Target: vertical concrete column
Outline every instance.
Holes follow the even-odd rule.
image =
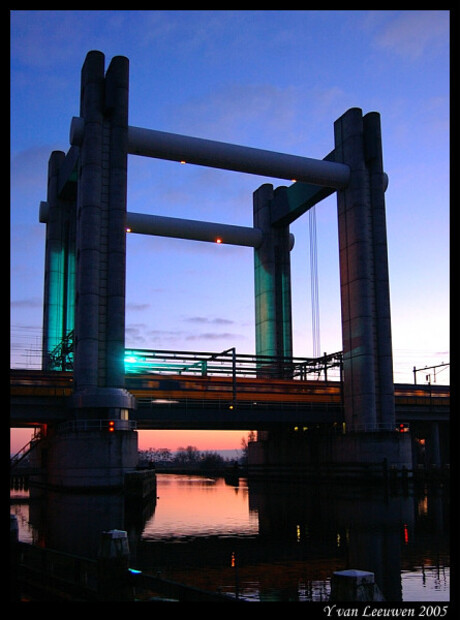
[[[441,465],[440,439],[439,432],[439,422],[432,422],[430,425],[429,452],[429,465],[437,467]]]
[[[123,489],[125,474],[135,468],[137,461],[137,435],[129,421],[129,411],[135,407],[135,399],[124,387],[125,273],[128,99],[128,59],[115,56],[105,74],[105,58],[101,52],[93,51],[87,54],[81,73],[80,125],[77,138],[71,131],[71,140],[78,153],[75,244],[76,254],[74,364],[74,392],[68,401],[69,414],[75,418],[66,430],[48,438],[48,463],[46,469],[49,484],[64,488]],[[113,432],[107,432],[107,425],[98,423],[110,418],[124,422],[114,426]]]
[[[273,185],[264,183],[253,195],[254,218],[254,226],[263,231],[263,241],[260,247],[254,250],[255,288],[256,349],[256,355],[263,355],[287,358],[292,357],[292,328],[291,305],[290,262],[290,238],[288,226],[276,228],[271,225],[271,204],[274,196]]]
[[[61,199],[58,194],[60,169],[65,158],[65,154],[60,151],[54,151],[50,157],[48,167],[48,186],[46,208],[46,224],[45,269],[42,356],[42,368],[46,370],[59,369],[49,356],[73,329],[74,322],[75,276],[75,202]]]
[[[354,108],[349,110],[335,122],[335,160],[350,166],[350,181],[347,188],[337,192],[341,300],[342,321],[344,397],[345,419],[348,428],[374,430],[377,425],[375,384],[376,374],[375,361],[375,332],[376,324],[372,235],[372,223],[369,179],[364,156],[364,133],[361,109]]]
[[[395,427],[395,410],[390,300],[387,235],[386,228],[385,191],[385,179],[383,163],[380,115],[374,111],[364,116],[364,137],[365,157],[369,175],[372,227],[372,239],[374,274],[375,315],[376,363],[377,372],[376,377],[378,398],[376,399],[377,415],[377,422],[385,427]]]
[[[76,390],[95,389],[99,383],[99,321],[100,281],[101,261],[104,257],[100,244],[102,220],[102,175],[104,87],[104,55],[99,52],[90,52],[86,57],[81,76],[81,98],[80,115],[84,120],[84,130],[80,153],[77,206],[77,295],[75,311],[74,377]]]
[[[103,417],[100,410],[105,409],[109,417],[126,417],[127,411],[134,407],[134,399],[124,388],[125,275],[126,249],[127,140],[128,118],[129,63],[127,58],[115,57],[104,75],[104,54],[96,51],[88,53],[82,70],[81,103],[80,115],[84,124],[78,144],[80,148],[77,211],[77,295],[75,313],[75,350],[74,373],[75,385],[74,406],[82,411],[82,415]]]
[[[344,370],[344,401],[346,422],[353,428],[363,428],[367,430],[391,430],[395,424],[394,385],[392,355],[391,323],[385,205],[384,193],[386,180],[384,175],[381,138],[380,117],[377,113],[369,113],[363,118],[361,109],[354,108],[346,112],[335,124],[335,160],[349,165],[351,173],[349,187],[337,192],[338,208],[339,242]]]
[[[114,57],[106,73],[105,108],[110,127],[108,193],[108,206],[107,247],[108,256],[107,271],[107,301],[106,314],[107,318],[106,335],[107,346],[106,351],[106,386],[120,387],[124,385],[125,378],[124,359],[125,335],[126,225],[127,169],[128,105],[129,83],[129,60],[124,57]]]

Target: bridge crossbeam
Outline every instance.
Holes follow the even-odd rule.
[[[287,154],[182,135],[155,130],[128,126],[128,153],[136,155],[188,163],[282,179],[294,179],[318,185],[341,189],[347,186],[349,179],[349,168],[346,164]],[[70,141],[72,145],[79,146],[82,142],[84,130],[84,119],[75,116],[71,122]]]

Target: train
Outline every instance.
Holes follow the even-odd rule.
[[[288,403],[303,404],[320,403],[341,405],[342,401],[342,383],[337,381],[309,380],[222,376],[209,375],[199,376],[179,374],[164,374],[144,373],[144,374],[126,374],[125,387],[139,400],[162,404],[169,402],[199,401],[228,402],[233,405],[249,403]],[[73,373],[66,371],[48,371],[11,369],[10,374],[10,395],[15,396],[50,396],[63,397],[70,396],[74,390]],[[395,384],[395,399],[397,405],[450,405],[450,387],[441,385],[425,385]]]

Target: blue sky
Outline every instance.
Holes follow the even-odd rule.
[[[130,125],[138,126],[322,159],[333,147],[333,122],[351,106],[381,113],[385,169],[390,179],[386,195],[395,381],[413,381],[412,368],[449,362],[449,11],[11,11],[11,340],[14,365],[35,364],[41,336],[45,226],[38,221],[39,202],[46,199],[47,163],[51,150],[68,150],[71,117],[79,115],[80,73],[87,52],[96,48],[105,54],[107,67],[113,55],[124,55],[130,59]],[[240,353],[254,353],[253,253],[252,249],[129,234],[127,260],[126,346],[146,348],[219,351],[235,346]],[[128,211],[252,226],[252,192],[265,182],[285,186],[285,181],[131,156],[128,165]],[[336,198],[332,196],[316,206],[321,351],[333,352],[341,349]],[[308,215],[291,225],[296,241],[292,254],[294,353],[298,356],[312,356]],[[437,375],[438,382],[449,382],[448,368]]]

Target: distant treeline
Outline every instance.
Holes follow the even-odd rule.
[[[194,446],[188,446],[186,447],[180,447],[174,452],[166,448],[157,449],[153,448],[139,451],[139,466],[144,467],[154,467],[158,469],[174,469],[211,471],[212,470],[226,470],[239,467],[244,466],[246,462],[246,452],[243,448],[241,457],[237,459],[225,459],[222,455],[215,451],[200,451]]]

